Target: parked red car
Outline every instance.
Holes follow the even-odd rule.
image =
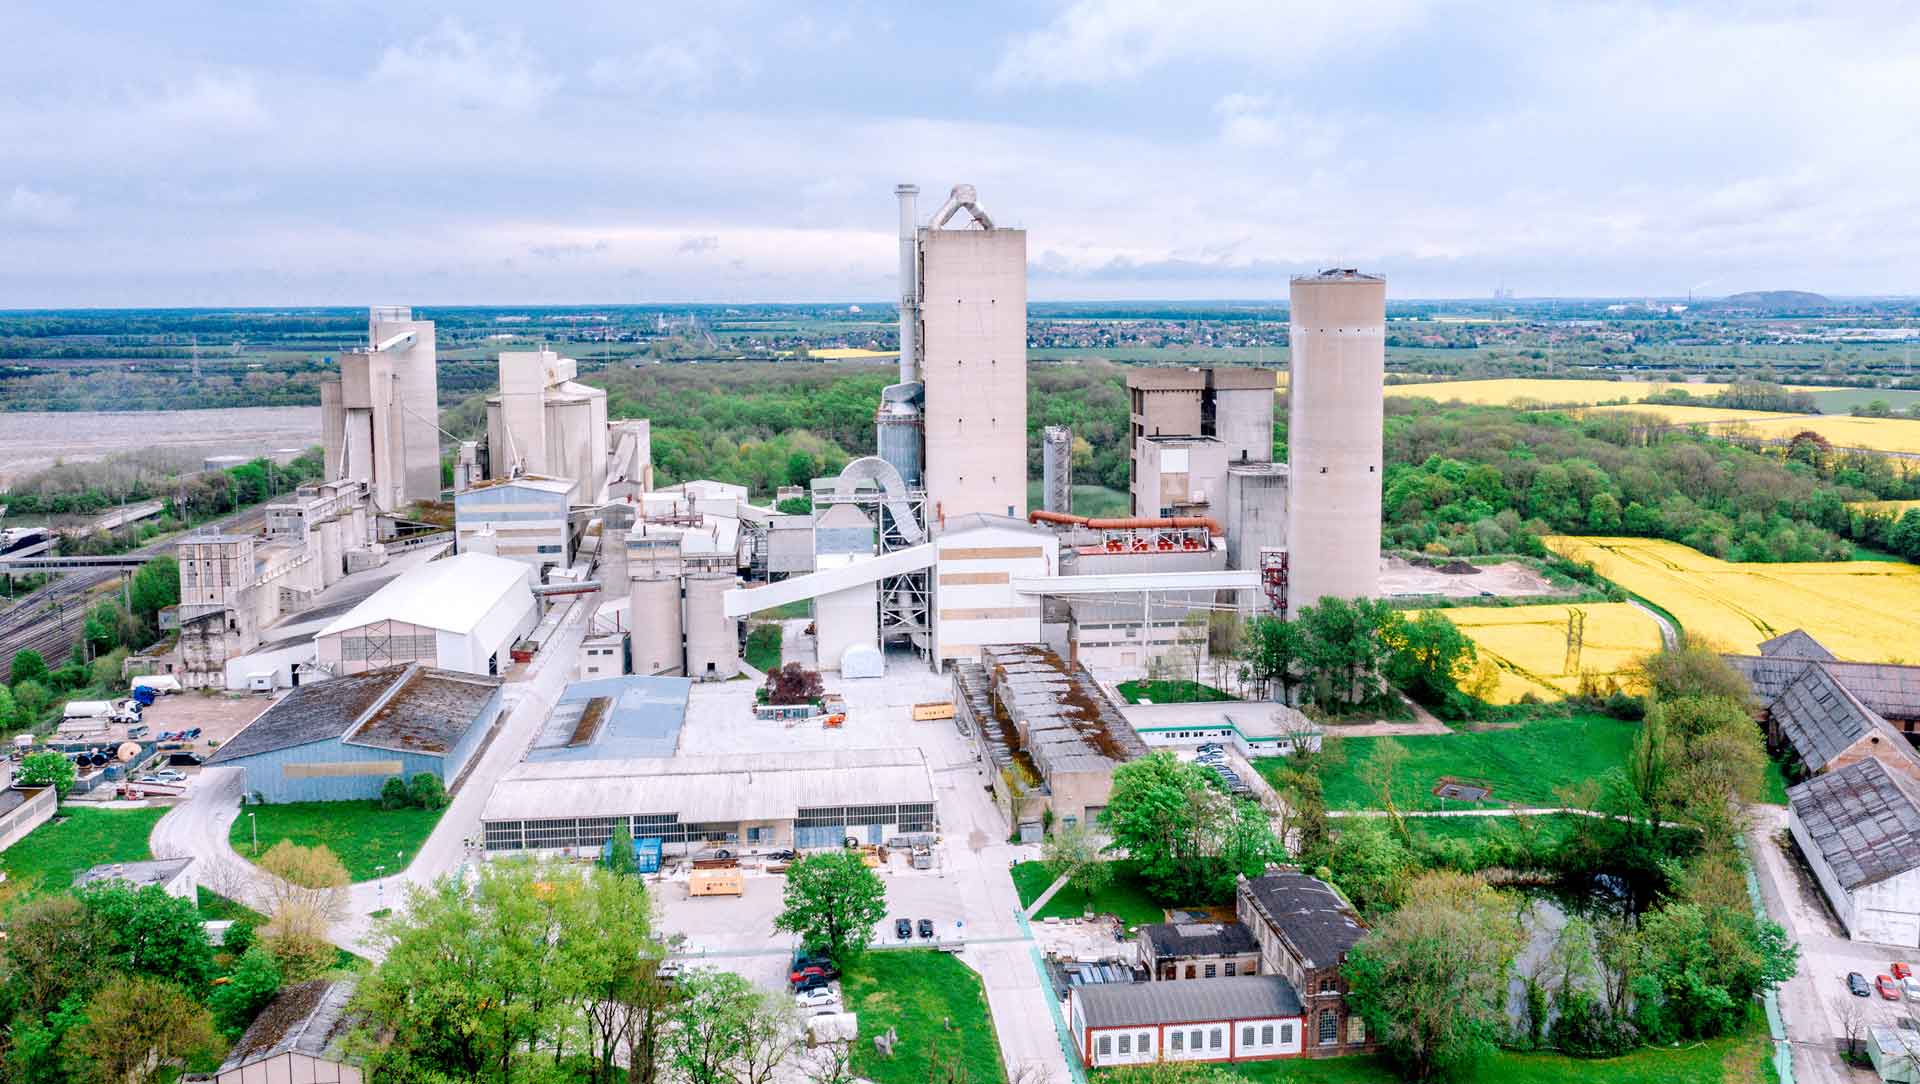
[[[1890,1001],[1900,1001],[1900,994],[1899,987],[1890,976],[1882,974],[1876,976],[1875,987],[1880,996],[1884,999]]]
[[[1903,980],[1911,976],[1914,973],[1911,967],[1907,962],[1896,961],[1891,966],[1891,973],[1894,978]]]

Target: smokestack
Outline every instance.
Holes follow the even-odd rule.
[[[902,384],[918,381],[917,336],[919,313],[919,291],[916,250],[917,213],[916,200],[919,188],[912,184],[899,184],[895,190],[899,201],[900,277],[899,340],[900,344],[899,379]]]

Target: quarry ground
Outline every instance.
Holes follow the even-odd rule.
[[[310,446],[320,441],[320,411],[317,407],[273,407],[183,411],[105,412],[0,412],[0,486],[59,462],[95,461],[117,452],[158,448],[204,449],[204,455],[257,455],[273,449]]]
[[[1379,589],[1383,596],[1434,596],[1452,598],[1468,598],[1489,595],[1500,597],[1547,597],[1562,593],[1542,573],[1525,563],[1514,561],[1482,565],[1475,564],[1479,571],[1471,573],[1450,573],[1437,569],[1417,566],[1400,557],[1387,557],[1383,562]]]

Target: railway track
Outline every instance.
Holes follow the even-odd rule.
[[[93,601],[91,594],[104,585],[114,582],[128,573],[113,570],[66,573],[41,588],[20,597],[10,608],[0,612],[0,668],[11,681],[12,658],[18,651],[30,649],[39,652],[52,668],[61,664],[81,637],[86,611]],[[249,531],[264,521],[264,507],[256,506],[208,523],[195,530]],[[174,535],[132,551],[138,555],[153,556],[170,551],[183,535]]]

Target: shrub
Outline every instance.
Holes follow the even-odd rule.
[[[447,794],[440,778],[435,774],[428,772],[415,773],[407,787],[407,793],[410,804],[421,809],[431,810],[444,808],[448,802]]]
[[[411,801],[411,794],[405,778],[396,775],[386,779],[382,786],[380,797],[380,804],[383,809],[394,810],[407,807]]]

